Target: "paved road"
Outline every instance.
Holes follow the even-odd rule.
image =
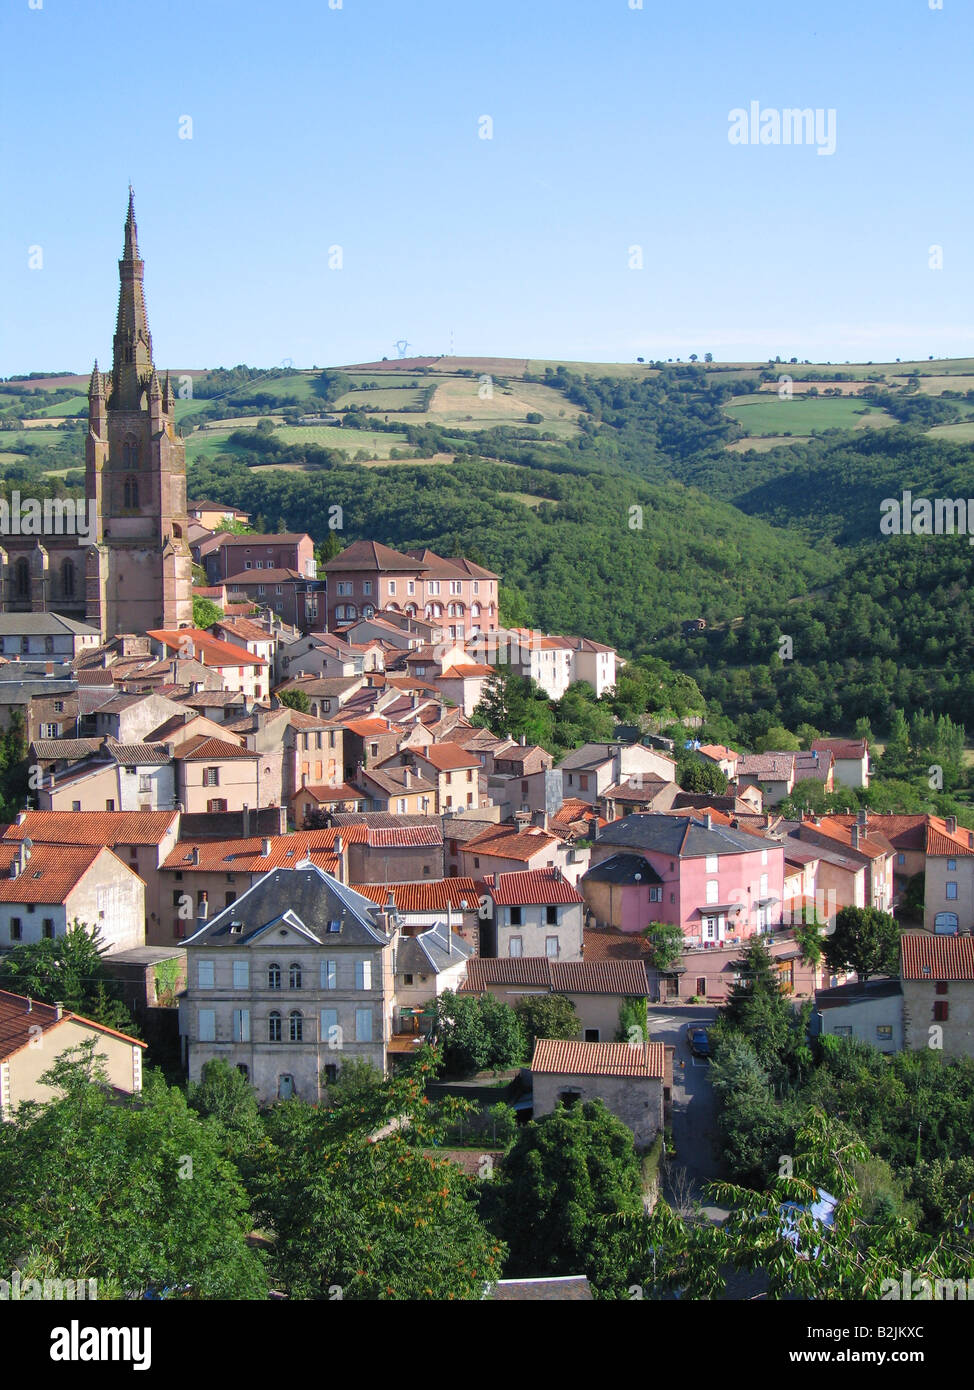
[[[708,1026],[714,1022],[718,1011],[712,1006],[678,1006],[668,1008],[663,1005],[649,1008],[650,1038],[674,1047],[672,1103],[672,1124],[677,1156],[672,1167],[685,1169],[706,1214],[717,1221],[727,1215],[726,1210],[707,1202],[703,1190],[706,1183],[725,1174],[715,1144],[716,1126],[714,1097],[709,1075],[709,1062],[693,1057],[687,1043],[687,1026]]]

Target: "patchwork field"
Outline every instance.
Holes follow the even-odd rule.
[[[776,395],[756,394],[736,398],[724,407],[725,413],[742,425],[749,435],[760,436],[810,436],[832,429],[855,429],[887,426],[894,423],[891,417],[881,409],[865,406],[853,397],[828,397],[779,399]]]

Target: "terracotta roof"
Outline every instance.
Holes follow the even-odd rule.
[[[647,992],[647,978],[645,969],[641,962],[635,960],[562,962],[543,957],[507,957],[497,958],[475,957],[468,963],[466,979],[461,989],[466,992],[484,992],[491,984],[545,987],[557,993],[615,994],[630,997],[644,997]]]
[[[928,855],[953,857],[974,855],[974,832],[970,832],[965,828],[958,827],[956,831],[950,831],[945,820],[931,815],[928,819],[925,849]]]
[[[436,784],[419,775],[413,770],[398,766],[390,766],[380,768],[364,769],[358,774],[361,779],[371,783],[389,796],[401,797],[408,795],[437,792]],[[408,771],[409,777],[408,785],[405,779]],[[360,797],[366,794],[359,792]]]
[[[455,665],[443,671],[440,676],[439,680],[458,679],[468,679],[478,677],[485,677],[494,674],[493,668],[479,663]]]
[[[653,944],[639,932],[623,932],[615,927],[591,928],[586,927],[583,936],[583,959],[592,961],[633,960],[643,962],[644,966],[649,962],[653,952]]]
[[[31,839],[36,843],[100,846],[122,844],[159,844],[178,819],[178,813],[174,811],[117,812],[99,811],[28,811],[21,823],[10,825],[3,836],[5,840]]]
[[[61,904],[100,855],[106,852],[114,861],[112,871],[117,874],[120,862],[104,844],[89,846],[35,843],[23,869],[13,879],[9,875],[11,863],[17,858],[18,844],[11,840],[0,841],[0,903]]]
[[[223,619],[214,625],[227,632],[246,641],[255,641],[272,642],[276,640],[272,634],[258,624],[244,618]]]
[[[404,848],[441,845],[444,841],[439,826],[414,826],[398,828],[366,827],[366,843],[371,848]]]
[[[499,905],[542,904],[576,904],[584,901],[576,888],[556,870],[545,868],[527,871],[506,872],[486,875],[485,882],[495,903]]]
[[[465,842],[463,851],[493,857],[498,857],[527,862],[536,855],[560,843],[557,836],[538,827],[531,826],[522,830],[515,827],[492,825]],[[447,833],[447,838],[454,838],[452,830]]]
[[[974,981],[974,939],[970,936],[931,936],[924,934],[904,934],[901,939],[901,977],[913,981]]]
[[[537,1039],[530,1069],[534,1073],[653,1078],[662,1080],[664,1075],[665,1055],[663,1043],[649,1043],[634,1047],[626,1043],[596,1043],[572,1042],[550,1039]]]
[[[194,657],[204,666],[227,667],[252,665],[265,667],[268,663],[265,658],[251,654],[245,649],[211,636],[208,632],[190,628],[173,630],[149,630],[147,635],[170,649],[185,650],[183,644],[190,640],[193,646]]]
[[[225,740],[203,734],[192,737],[176,748],[173,755],[175,759],[201,761],[235,759],[258,760],[262,754]]]
[[[714,760],[730,760],[737,761],[742,755],[731,749],[723,745],[711,745],[701,745],[697,751]]]
[[[67,1021],[75,1021],[104,1034],[122,1039],[130,1044],[145,1048],[146,1043],[69,1011],[61,1011],[55,1006],[5,991],[0,991],[0,1059],[6,1060],[25,1047],[37,1044],[38,1037]]]
[[[768,752],[759,754],[748,754],[741,757],[737,765],[737,776],[756,776],[764,780],[785,780],[794,776],[796,754],[792,752]]]
[[[609,824],[605,819],[597,815],[593,804],[578,798],[565,798],[554,818],[561,824],[570,825],[582,820],[589,821],[594,819],[601,825]]]
[[[379,542],[368,540],[359,540],[352,543],[337,556],[325,564],[324,571],[332,573],[350,570],[404,571],[415,572],[428,568],[425,564],[417,561],[414,557],[395,550]]]
[[[464,901],[472,911],[479,904],[479,894],[473,878],[467,877],[456,877],[436,880],[390,884],[354,884],[350,886],[379,905],[385,906],[391,889],[396,907],[400,912],[444,912],[448,904],[461,911]]]
[[[392,726],[387,720],[379,718],[371,718],[344,720],[340,718],[334,721],[335,725],[340,726],[361,737],[366,738],[395,732]]]
[[[496,579],[499,575],[462,557],[454,558],[443,558],[427,547],[405,552],[428,571],[426,578],[479,578]]]
[[[442,742],[413,750],[416,756],[430,763],[439,771],[446,771],[480,767],[480,758],[453,742]]]
[[[868,742],[864,740],[853,740],[838,738],[823,738],[812,741],[811,751],[830,751],[836,760],[860,760],[868,753]]]
[[[336,786],[320,785],[305,785],[299,788],[295,794],[307,793],[316,801],[321,804],[337,803],[343,801],[363,801],[367,799],[363,793],[345,783]]]
[[[341,835],[344,844],[354,841],[365,842],[366,827],[332,827],[282,836],[266,837],[270,842],[270,854],[264,855],[264,837],[214,841],[179,841],[162,864],[163,869],[184,871],[260,873],[279,867],[291,867],[307,858],[327,869],[326,859],[335,864],[334,843],[336,836]],[[193,850],[198,851],[198,863],[193,863]]]

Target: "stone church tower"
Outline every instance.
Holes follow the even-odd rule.
[[[143,262],[139,256],[133,194],[130,188],[123,256],[119,263],[120,287],[111,374],[100,373],[96,362],[89,386],[89,425],[86,443],[86,498],[96,517],[94,544],[85,547],[85,621],[100,629],[102,636],[192,625],[191,558],[187,541],[185,446],[175,430],[175,400],[168,374],[163,384],[154,367],[143,285]]]

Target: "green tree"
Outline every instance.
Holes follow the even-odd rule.
[[[18,946],[0,959],[0,988],[50,1004],[61,1003],[68,1010],[133,1036],[139,1037],[139,1030],[129,1008],[118,998],[119,983],[104,966],[105,949],[97,932],[75,919],[64,935]]]
[[[650,962],[658,971],[665,972],[672,970],[679,962],[683,951],[683,929],[677,924],[661,922],[651,922],[645,929],[643,934],[651,944]]]
[[[563,995],[553,993],[541,995],[525,995],[515,1007],[526,1046],[525,1057],[528,1061],[533,1054],[535,1042],[539,1039],[554,1039],[577,1040],[580,1035],[580,1024],[574,1004]]]
[[[309,697],[305,691],[297,689],[277,691],[277,698],[282,705],[302,713],[309,713],[311,708]]]
[[[447,989],[437,998],[434,1031],[437,1044],[441,1048],[445,1070],[449,1075],[466,1075],[487,1069],[500,1070],[519,1065],[525,1056],[525,1043],[518,1015],[511,1007],[491,994],[463,996]]]
[[[222,609],[212,601],[198,595],[194,595],[192,600],[193,608],[193,625],[195,629],[205,630],[222,619],[224,615]]]
[[[837,913],[834,932],[824,940],[823,953],[831,973],[842,973],[849,970],[855,970],[860,980],[867,980],[872,976],[897,974],[899,959],[899,930],[893,917],[874,908],[845,907]]]
[[[266,1299],[267,1285],[262,1256],[247,1246],[252,1221],[238,1173],[224,1154],[220,1128],[191,1111],[182,1093],[148,1072],[142,1096],[120,1101],[113,1096],[94,1039],[64,1052],[40,1080],[55,1093],[47,1103],[26,1102],[17,1107],[12,1123],[0,1126],[0,1184],[5,1196],[0,1230],[0,1266],[10,1270],[25,1252],[57,1262],[57,1267],[77,1278],[95,1278],[124,1297],[141,1297],[148,1288],[187,1290],[194,1297],[212,1299]]]
[[[626,997],[620,1007],[616,1037],[616,1041],[629,1043],[637,1047],[648,1040],[648,1024],[647,1001],[646,997]]]
[[[728,780],[724,772],[714,764],[705,761],[694,755],[679,760],[677,778],[682,789],[690,793],[722,795],[727,794]]]
[[[801,748],[799,738],[781,725],[775,724],[764,734],[755,741],[755,751],[759,753],[774,751],[797,751]]]
[[[504,1272],[509,1277],[555,1276],[588,1272],[604,1252],[606,1238],[599,1217],[642,1211],[640,1172],[631,1131],[599,1101],[579,1102],[567,1108],[559,1104],[552,1113],[523,1126],[504,1162],[502,1176],[491,1185],[487,1206],[494,1229],[510,1248]]]

